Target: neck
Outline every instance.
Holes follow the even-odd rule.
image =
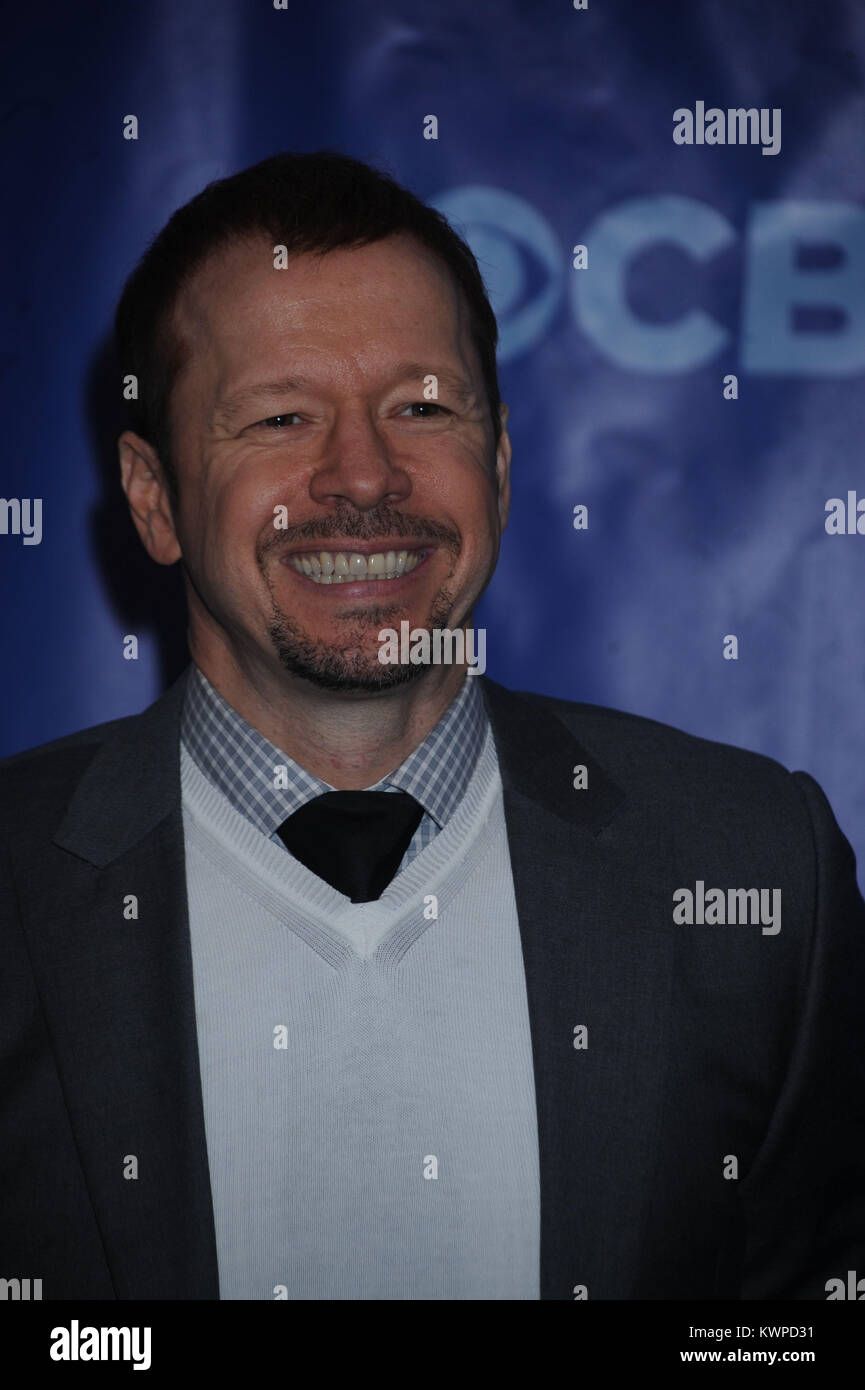
[[[368,788],[399,766],[433,729],[458,694],[467,666],[431,667],[409,685],[369,695],[348,695],[321,689],[289,673],[262,671],[253,674],[241,672],[234,663],[224,664],[193,648],[193,660],[214,688],[243,719],[307,771],[342,791]]]

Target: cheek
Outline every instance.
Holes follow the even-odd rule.
[[[453,501],[453,513],[463,534],[464,546],[475,551],[486,550],[494,544],[498,528],[498,496],[495,480],[484,474],[477,473]]]
[[[260,453],[247,458],[242,454],[226,460],[220,470],[221,477],[213,480],[206,494],[205,510],[210,527],[221,537],[223,543],[232,546],[236,542],[249,549],[254,557],[256,544],[267,537],[281,516],[285,525],[309,515],[309,498],[305,510],[303,504],[303,480],[289,474],[286,464],[278,457],[264,458]]]
[[[217,587],[221,584],[236,587],[239,582],[249,585],[251,573],[258,573],[256,551],[269,516],[254,499],[243,496],[235,487],[216,492],[211,491],[201,496],[195,513],[188,521],[195,551],[211,579]]]
[[[413,476],[413,502],[419,502],[432,515],[439,511],[452,517],[462,531],[467,532],[484,526],[488,518],[496,514],[497,493],[495,476],[481,459],[472,456],[457,458],[444,462],[433,470]]]

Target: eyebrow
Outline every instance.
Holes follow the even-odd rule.
[[[229,423],[246,406],[256,401],[279,399],[296,390],[318,389],[310,378],[299,374],[293,377],[260,383],[222,398],[215,406],[212,416],[212,423]],[[459,373],[446,369],[432,370],[428,364],[407,361],[397,364],[390,376],[393,386],[410,378],[416,378],[420,383],[427,375],[434,375],[439,383],[445,385],[452,395],[468,407],[477,401],[477,393],[468,380]]]

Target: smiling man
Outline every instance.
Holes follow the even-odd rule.
[[[335,153],[278,156],[210,186],[173,216],[130,276],[116,317],[120,367],[140,384],[119,449],[122,484],[141,540],[155,562],[184,569],[191,665],[152,708],[8,760],[2,767],[0,1237],[8,1277],[41,1279],[44,1298],[400,1299],[820,1299],[865,1262],[864,908],[850,848],[815,780],[755,754],[708,742],[633,715],[504,689],[459,660],[382,662],[387,630],[465,632],[493,574],[508,514],[511,447],[496,378],[496,325],[473,254],[440,215],[373,168]]]
[[[171,403],[172,457],[183,461],[183,478],[172,506],[155,449],[138,434],[128,433],[119,441],[124,485],[139,533],[154,560],[167,565],[182,557],[188,581],[191,657],[213,686],[256,729],[318,776],[344,787],[366,787],[394,769],[438,721],[460,689],[466,667],[382,663],[380,631],[401,621],[429,630],[463,626],[493,573],[508,509],[510,447],[503,404],[495,428],[464,301],[445,265],[406,235],[391,236],[364,247],[297,256],[277,271],[273,237],[247,235],[212,255],[177,298],[173,323],[188,360],[173,389]],[[436,400],[423,399],[430,374],[436,379]]]

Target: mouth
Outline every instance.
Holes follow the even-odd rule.
[[[330,550],[313,550],[291,553],[281,562],[314,583],[321,585],[373,583],[398,581],[416,570],[433,552],[434,547],[425,548],[413,547],[375,550],[366,546],[362,549]]]

